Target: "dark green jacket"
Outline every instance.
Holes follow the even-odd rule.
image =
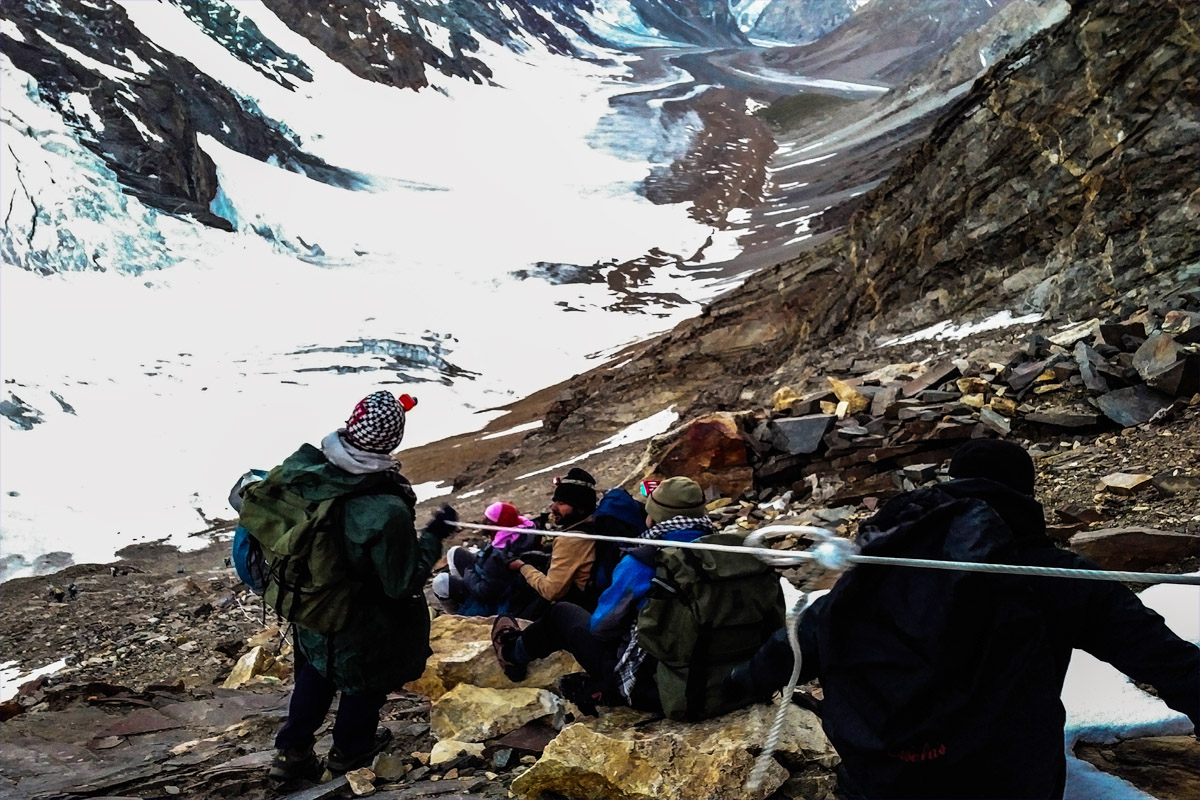
[[[413,505],[416,501],[406,480],[397,472],[387,474],[407,489],[408,500],[393,494],[367,495],[346,500],[344,512],[345,551],[350,564],[361,574],[374,577],[359,610],[344,629],[328,636],[297,627],[296,643],[300,654],[346,693],[391,692],[422,674],[429,653],[430,616],[423,589],[432,567],[441,554],[441,540],[426,531],[418,537],[414,527]],[[380,474],[354,475],[330,463],[318,449],[306,443],[280,466],[289,485],[302,496],[318,501],[353,491],[363,483],[380,480]]]

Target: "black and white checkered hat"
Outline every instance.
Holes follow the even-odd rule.
[[[345,436],[350,444],[364,451],[383,454],[390,453],[398,447],[404,435],[406,411],[405,404],[390,392],[383,390],[368,395],[357,404],[346,423]]]

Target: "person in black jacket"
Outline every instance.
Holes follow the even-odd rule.
[[[1061,798],[1065,787],[1064,710],[1060,697],[1073,647],[1084,650],[1136,680],[1153,686],[1166,704],[1200,725],[1200,648],[1178,637],[1126,587],[1118,582],[861,565],[844,575],[827,595],[815,601],[801,619],[802,682],[819,677],[824,696],[820,712],[827,735],[843,760],[838,777],[847,796],[869,798]],[[1034,498],[1034,467],[1027,453],[1015,443],[974,439],[957,450],[948,469],[953,480],[894,498],[859,528],[862,554],[1095,569],[1094,563],[1054,546],[1046,536],[1042,508]],[[768,699],[790,676],[794,659],[782,629],[748,662],[736,668],[724,685],[727,692]]]

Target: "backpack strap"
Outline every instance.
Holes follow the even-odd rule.
[[[708,693],[707,683],[711,665],[708,660],[712,636],[712,624],[707,620],[702,620],[698,630],[695,644],[690,655],[688,673],[684,691],[687,721],[696,721],[704,718],[705,701]],[[698,580],[703,580],[706,573],[701,559],[697,551],[690,549],[680,549],[681,556],[695,574]]]

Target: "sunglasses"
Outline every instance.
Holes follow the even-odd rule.
[[[642,496],[647,497],[660,485],[661,481],[657,480],[645,480],[640,483],[640,492]]]

